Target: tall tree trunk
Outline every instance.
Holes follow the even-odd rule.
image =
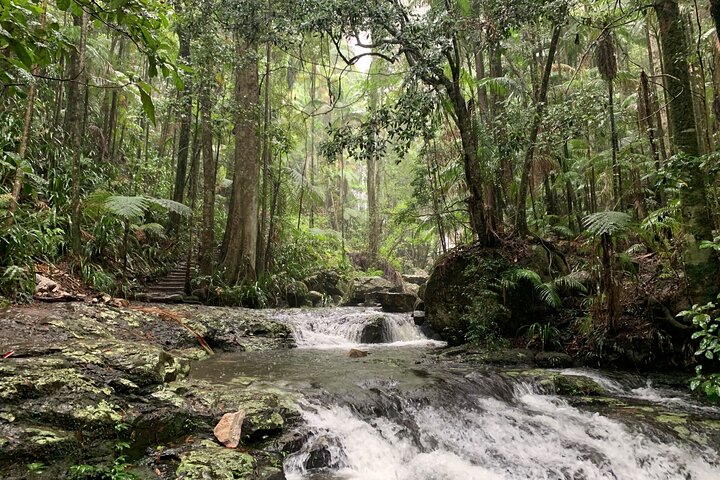
[[[707,202],[707,195],[704,175],[697,160],[699,149],[688,63],[688,51],[685,32],[677,0],[657,0],[654,5],[660,27],[664,71],[667,81],[668,94],[673,100],[670,104],[670,118],[672,138],[678,150],[689,157],[683,169],[685,173],[687,186],[680,190],[681,211],[685,236],[685,247],[683,256],[690,293],[693,301],[701,301],[711,300],[716,292],[719,268],[717,256],[710,249],[699,249],[699,243],[704,240],[712,240],[712,224]]]
[[[84,133],[82,129],[84,106],[84,91],[83,87],[86,79],[85,64],[85,59],[88,29],[88,15],[83,11],[81,15],[73,15],[73,24],[80,29],[80,35],[77,43],[71,53],[69,67],[70,80],[67,91],[67,104],[64,124],[67,134],[68,142],[72,149],[71,217],[71,244],[74,255],[79,256],[82,248],[81,237],[81,210],[80,199],[82,179],[81,165],[82,151]]]
[[[213,272],[215,241],[214,231],[215,217],[215,196],[217,164],[213,151],[213,135],[211,121],[212,102],[208,85],[203,85],[200,100],[201,144],[203,163],[203,213],[202,232],[200,237],[199,268],[200,276],[210,276]]]
[[[179,135],[173,195],[173,200],[180,203],[184,203],[190,141],[190,135],[192,116],[192,90],[190,82],[190,77],[186,76],[183,90],[179,93],[180,99],[179,114],[180,120]],[[188,65],[190,61],[190,56],[191,40],[189,31],[184,28],[178,28],[179,48],[179,59],[182,64]],[[177,232],[180,224],[180,216],[173,212],[170,216],[170,221],[169,230],[172,232]]]
[[[235,102],[238,109],[238,114],[235,131],[234,174],[226,233],[226,247],[224,255],[225,278],[228,283],[233,284],[243,280],[249,280],[257,278],[255,269],[257,254],[260,167],[261,155],[261,140],[258,133],[257,111],[259,104],[259,91],[258,60],[255,46],[237,37],[236,42],[237,64],[236,69]]]
[[[619,209],[623,209],[623,189],[622,170],[618,160],[619,148],[619,142],[615,115],[614,98],[614,83],[612,79],[607,81],[608,91],[608,114],[610,119],[611,133],[611,150],[612,158],[613,186],[614,200]]]
[[[262,185],[261,205],[259,235],[257,243],[257,257],[255,266],[258,277],[264,274],[266,266],[266,247],[269,242],[268,220],[268,193],[270,178],[270,165],[272,157],[272,148],[270,138],[271,108],[270,100],[271,84],[271,42],[266,42],[265,56],[264,103],[263,134],[262,156],[263,160]]]
[[[517,234],[524,235],[528,233],[526,205],[529,188],[530,178],[539,131],[542,123],[547,100],[547,96],[552,68],[564,21],[565,13],[564,9],[554,28],[548,51],[548,56],[546,60],[542,81],[536,105],[536,109],[533,124],[530,133],[528,148],[524,159],[521,180],[519,188],[515,227]]]
[[[370,265],[374,266],[378,265],[380,244],[381,230],[379,203],[380,173],[379,158],[373,151],[367,158],[367,177],[366,182],[368,198],[368,260]],[[369,77],[368,106],[371,115],[377,110],[379,101],[379,94],[377,85],[370,84],[373,80]],[[371,74],[378,71],[377,66],[378,62],[373,62],[370,68]]]

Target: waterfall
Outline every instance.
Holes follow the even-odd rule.
[[[274,318],[291,325],[298,348],[351,348],[359,345],[378,344],[392,344],[396,346],[426,343],[430,341],[416,325],[409,314],[387,313],[374,308],[335,308],[304,310],[287,310],[276,313]],[[434,343],[435,346],[440,345],[439,341]]]
[[[720,477],[720,465],[716,451],[698,444],[690,445],[680,444],[645,425],[626,424],[596,413],[581,411],[557,396],[539,394],[530,383],[514,384],[512,395],[504,400],[478,390],[471,397],[466,395],[456,404],[450,399],[459,392],[446,391],[446,400],[439,404],[429,404],[397,397],[395,402],[383,402],[379,416],[368,413],[379,410],[316,400],[302,405],[302,416],[311,434],[303,448],[285,461],[285,469],[288,480],[311,478],[307,466],[320,456],[329,467],[329,476],[318,477],[352,480],[389,480],[582,479],[677,479],[716,480]]]

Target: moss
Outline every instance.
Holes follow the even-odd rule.
[[[656,419],[659,423],[678,425],[683,425],[687,423],[687,416],[683,414],[666,412],[657,416]]]
[[[547,392],[565,396],[577,396],[581,397],[598,396],[604,396],[606,393],[603,387],[593,380],[587,377],[572,375],[564,375],[551,371],[540,369],[531,369],[533,370],[515,371],[511,371],[505,372],[506,375],[516,378],[525,378],[534,381]]]
[[[254,459],[251,455],[234,450],[221,447],[210,441],[203,441],[199,449],[192,451],[183,457],[176,473],[176,479],[181,480],[222,480],[245,479],[253,478],[256,464]]]

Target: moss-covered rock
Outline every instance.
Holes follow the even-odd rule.
[[[510,318],[510,312],[502,305],[501,300],[494,288],[503,272],[509,268],[510,264],[504,257],[499,250],[483,249],[473,246],[464,246],[451,251],[437,262],[428,281],[424,296],[426,319],[430,326],[447,341],[452,345],[459,345],[467,340],[469,330],[473,327],[485,327],[489,329],[506,324]]]
[[[504,374],[516,378],[524,379],[535,383],[539,388],[548,393],[566,396],[593,397],[594,396],[606,396],[606,391],[602,386],[593,380],[587,377],[576,375],[567,375],[547,370],[539,369],[534,369],[530,370],[525,370],[509,371]]]
[[[250,479],[255,478],[254,473],[256,465],[255,459],[251,455],[236,450],[224,448],[210,441],[204,441],[199,448],[190,452],[183,457],[176,473],[178,480],[221,480]]]

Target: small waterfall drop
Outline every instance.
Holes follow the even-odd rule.
[[[373,344],[392,344],[396,346],[429,343],[433,346],[443,345],[439,342],[432,342],[414,322],[410,314],[388,313],[372,308],[351,307],[353,308],[330,308],[306,310],[287,310],[276,313],[275,318],[291,326],[298,348],[345,348]]]

